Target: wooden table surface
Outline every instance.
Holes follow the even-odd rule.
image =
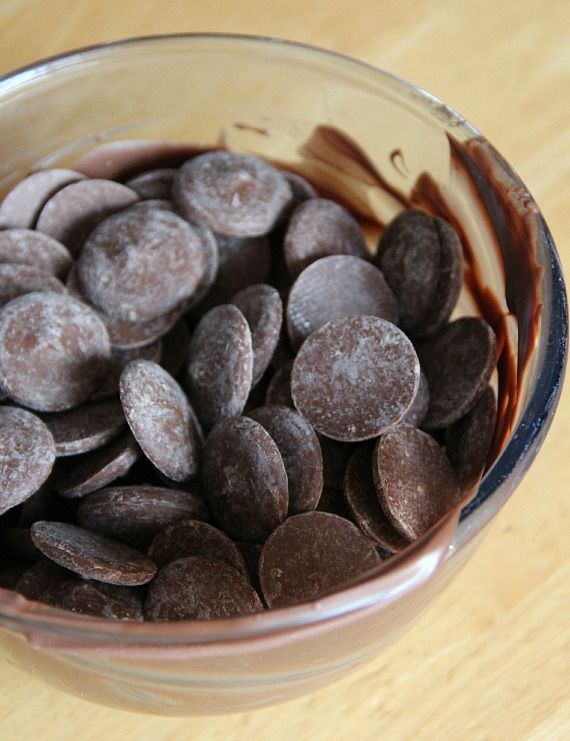
[[[570,394],[567,389],[545,445],[522,485],[494,522],[482,546],[465,570],[404,638],[370,664],[326,690],[284,705],[242,715],[202,719],[160,718],[110,710],[59,693],[5,663],[1,663],[0,736],[3,740],[64,741],[68,739],[230,740],[443,739],[570,739]],[[570,4],[569,0],[465,0],[312,0],[136,0],[0,0],[0,74],[48,55],[96,42],[130,36],[185,31],[243,32],[284,37],[341,51],[384,68],[433,92],[473,122],[516,168],[542,208],[570,276]]]

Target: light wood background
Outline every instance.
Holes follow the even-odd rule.
[[[496,519],[479,551],[454,583],[404,638],[372,663],[332,687],[288,704],[238,716],[202,719],[158,718],[109,710],[60,694],[5,663],[0,663],[0,737],[6,741],[25,740],[43,741],[136,739],[142,741],[190,739],[198,741],[264,740],[425,739],[570,740],[570,393],[565,393],[547,442],[519,490]],[[570,276],[570,0],[207,0],[0,0],[0,74],[37,59],[87,44],[127,36],[186,31],[244,32],[285,37],[341,51],[382,67],[431,91],[464,115],[490,139],[519,172],[543,210]]]

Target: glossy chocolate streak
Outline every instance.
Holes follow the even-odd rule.
[[[539,320],[542,306],[538,299],[542,269],[536,262],[534,247],[536,243],[536,217],[539,210],[520,180],[513,178],[501,180],[496,177],[496,168],[492,160],[505,162],[489,143],[478,137],[461,144],[448,135],[452,159],[457,167],[463,167],[477,191],[497,242],[505,269],[506,282],[505,291],[508,308],[517,319],[519,328],[518,357],[518,376],[522,376],[528,364],[537,340]]]

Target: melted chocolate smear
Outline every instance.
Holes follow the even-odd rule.
[[[391,151],[389,155],[389,159],[392,165],[397,172],[404,177],[408,177],[409,171],[405,162],[402,150],[398,148]]]
[[[233,125],[235,129],[250,131],[259,134],[263,136],[271,136],[271,133],[269,129],[242,122],[235,122]]]

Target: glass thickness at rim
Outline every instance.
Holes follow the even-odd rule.
[[[560,264],[552,238],[542,216],[537,213],[538,257],[544,265],[543,296],[546,300],[542,318],[542,328],[537,349],[539,360],[535,381],[521,417],[504,450],[482,481],[477,495],[463,511],[455,537],[455,552],[484,527],[518,483],[536,455],[549,427],[560,393],[566,364],[568,327],[566,295]],[[324,621],[374,605],[381,597],[391,576],[388,568],[385,573],[360,586],[324,598],[318,602],[266,612],[257,616],[216,621],[201,625],[194,621],[156,625],[130,623],[118,624],[98,619],[51,614],[50,608],[39,608],[21,612],[17,617],[6,616],[8,622],[55,635],[64,630],[70,638],[72,633],[79,639],[89,634],[128,645],[136,641],[160,646],[176,642],[216,643],[254,638],[267,633]],[[98,58],[125,51],[143,51],[163,44],[172,49],[211,44],[219,48],[236,46],[278,50],[282,53],[303,56],[317,63],[334,63],[358,77],[389,87],[398,95],[410,98],[445,125],[452,126],[467,139],[481,135],[478,130],[440,100],[426,91],[368,64],[338,53],[303,44],[268,37],[216,34],[172,34],[126,39],[83,48],[42,60],[0,77],[0,95],[22,88],[40,78],[67,67],[96,62]],[[511,178],[515,172],[497,155],[494,166]],[[493,497],[501,500],[493,510],[490,506],[482,516],[483,504],[489,504]]]

